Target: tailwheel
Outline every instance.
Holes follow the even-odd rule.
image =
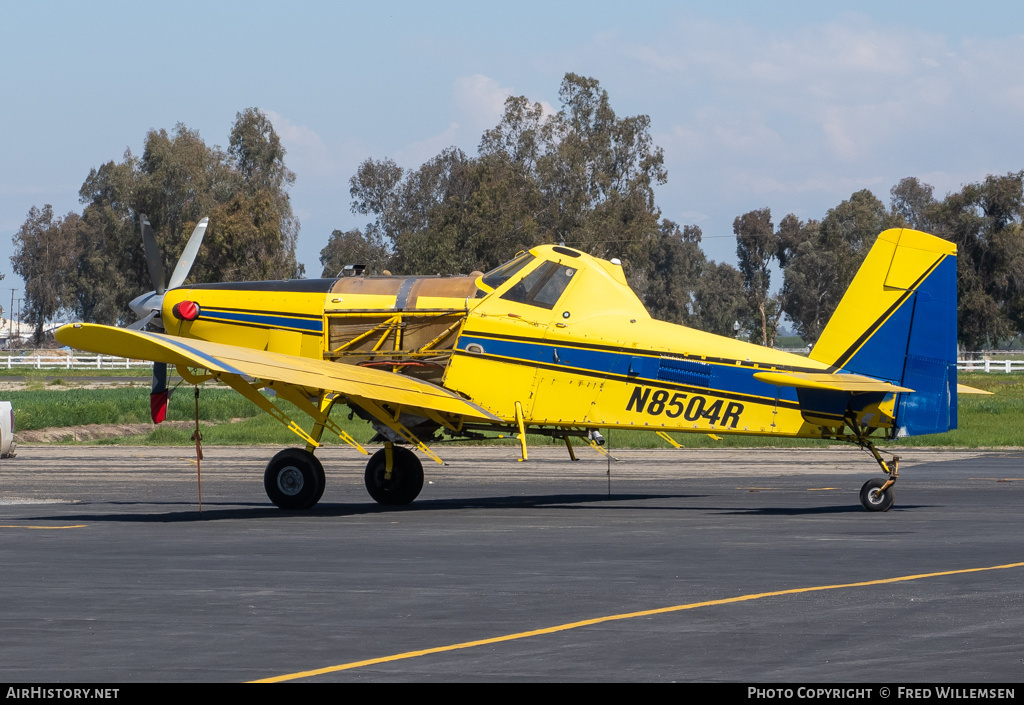
[[[419,459],[408,449],[387,443],[384,448],[376,452],[367,463],[364,478],[366,488],[371,497],[381,505],[406,505],[412,502],[421,491],[424,480],[423,468]]]
[[[876,512],[888,511],[893,505],[894,501],[894,494],[891,482],[880,478],[874,478],[867,481],[862,487],[860,491],[860,500],[865,509]]]
[[[325,489],[325,474],[321,463],[312,453],[300,448],[289,448],[281,451],[274,456],[267,465],[264,478],[265,489],[269,498],[274,504],[283,509],[296,510],[309,509],[319,501]]]

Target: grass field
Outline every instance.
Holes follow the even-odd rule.
[[[1,396],[12,402],[15,409],[17,430],[21,431],[98,424],[144,423],[149,421],[149,379],[145,385],[104,389],[89,389],[81,388],[61,389],[59,385],[47,389],[6,392]],[[258,412],[255,406],[231,390],[214,388],[201,390],[200,420],[219,421],[255,416]],[[171,396],[168,411],[168,419],[194,419],[194,395],[190,386]]]
[[[137,386],[108,389],[69,388],[63,383],[33,384],[25,391],[1,392],[0,398],[12,401],[16,411],[17,431],[99,424],[145,423],[149,420],[148,375],[138,379]],[[1024,445],[1024,374],[965,374],[959,378],[962,383],[994,392],[994,396],[959,395],[959,429],[948,433],[909,438],[887,444],[895,446],[999,447]],[[227,388],[203,387],[200,396],[200,419],[214,423],[203,427],[204,444],[248,444],[301,445],[301,440],[239,395]],[[673,434],[686,447],[763,447],[816,446],[821,442],[766,437],[726,436],[718,442],[703,434]],[[96,443],[191,445],[191,430],[160,426],[145,435],[100,440]],[[652,432],[617,430],[605,434],[612,447],[656,448],[665,447],[666,443]],[[168,420],[194,420],[194,395],[191,387],[180,387],[170,400]],[[349,421],[347,407],[335,409],[332,418],[361,443],[367,441],[374,433],[369,425],[356,418]],[[274,400],[287,413],[308,429],[308,419],[285,402]],[[549,444],[552,440],[543,436],[530,436],[530,444]],[[327,443],[341,443],[325,433],[323,440]]]
[[[13,367],[9,369],[5,367],[0,367],[0,380],[15,378],[23,378],[27,381],[35,381],[42,382],[48,378],[56,378],[72,380],[76,378],[99,377],[111,377],[138,378],[139,382],[148,385],[152,373],[150,367],[142,368],[118,369],[65,369],[61,368],[49,369],[37,369],[29,367]]]

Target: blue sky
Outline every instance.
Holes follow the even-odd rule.
[[[570,71],[599,79],[619,115],[649,114],[655,143],[664,148],[669,179],[656,193],[665,218],[701,226],[710,258],[735,261],[732,219],[748,210],[770,206],[777,221],[788,212],[815,219],[859,189],[868,188],[888,204],[890,188],[903,176],[916,176],[934,185],[939,196],[992,173],[1024,170],[1024,3],[896,2],[827,3],[547,2],[325,2],[27,2],[0,0],[0,274],[0,305],[9,306],[10,287],[20,287],[10,268],[11,239],[33,205],[52,204],[58,214],[81,208],[76,195],[89,170],[130,150],[139,155],[147,130],[186,124],[211,144],[226,145],[235,114],[253,105],[270,114],[288,152],[285,162],[298,176],[290,195],[301,225],[298,255],[310,275],[319,275],[318,255],[332,229],[363,226],[365,218],[351,213],[348,180],[363,159],[390,157],[412,169],[451,144],[474,154],[482,131],[497,123],[505,96],[515,94],[555,106],[560,78]]]

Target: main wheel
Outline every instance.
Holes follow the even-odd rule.
[[[892,506],[894,502],[894,494],[891,486],[882,492],[880,488],[884,485],[886,481],[880,478],[873,478],[864,483],[860,491],[860,500],[863,506],[869,511],[881,512],[889,510]]]
[[[294,510],[308,509],[318,502],[323,493],[325,485],[325,475],[321,462],[311,453],[301,448],[288,448],[279,452],[270,460],[265,471],[264,482],[266,492],[270,500],[280,508]]]
[[[314,455],[313,457],[316,462],[316,469],[317,473],[318,489],[312,501],[308,506],[310,508],[316,505],[322,497],[326,488],[326,478],[324,470],[319,460]]]
[[[386,479],[386,449],[379,450],[368,461],[365,472],[364,479],[367,491],[376,502],[383,505],[405,505],[411,503],[419,494],[423,486],[424,476],[421,462],[410,450],[397,446],[391,448],[392,456],[392,469],[390,479]]]

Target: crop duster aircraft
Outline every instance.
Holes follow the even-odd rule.
[[[381,504],[403,505],[414,501],[423,486],[423,465],[408,446],[441,463],[427,444],[440,436],[478,438],[488,430],[518,434],[525,461],[527,431],[563,439],[574,460],[570,437],[599,439],[598,428],[676,432],[806,438],[850,442],[870,451],[885,475],[866,481],[859,498],[868,511],[885,511],[892,506],[899,459],[884,460],[875,442],[956,429],[956,245],[908,228],[882,232],[808,358],[653,319],[626,282],[619,260],[603,260],[564,246],[540,245],[484,275],[451,277],[361,276],[285,281],[184,285],[207,221],[198,226],[166,288],[151,228],[143,215],[142,229],[155,290],[132,303],[141,320],[127,329],[82,323],[63,326],[55,335],[60,342],[82,350],[152,360],[154,364],[154,421],[166,400],[166,365],[173,365],[189,384],[217,378],[289,427],[306,445],[279,451],[265,468],[264,485],[270,500],[283,509],[309,509],[324,492],[324,469],[314,453],[325,430],[368,453],[329,418],[332,407],[342,404],[374,426],[383,445],[366,464],[365,483],[370,496]],[[312,420],[304,427],[273,405],[260,390],[271,391],[289,401]]]

